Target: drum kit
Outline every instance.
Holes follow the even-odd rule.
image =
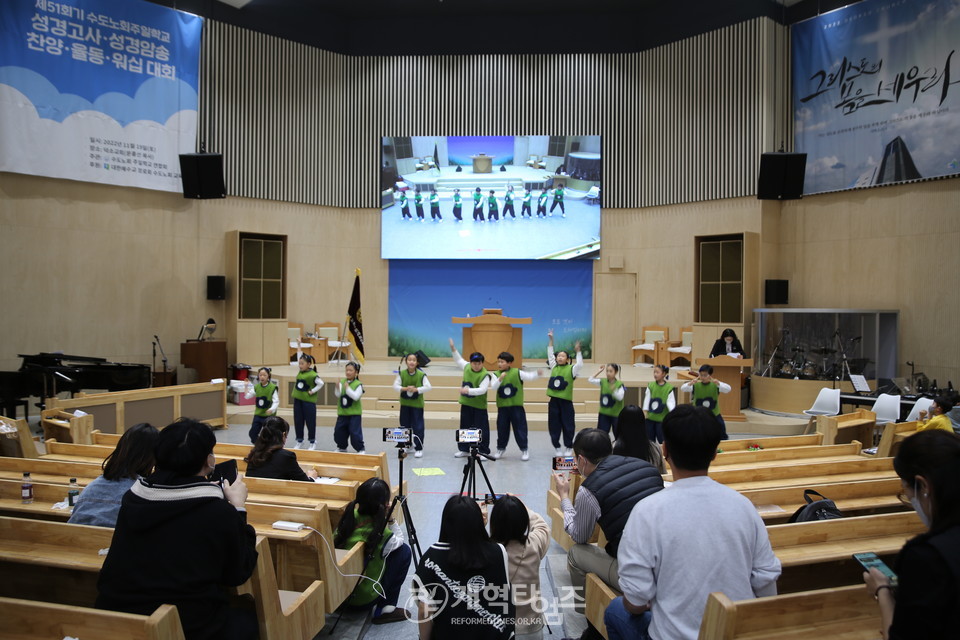
[[[823,347],[807,349],[803,346],[797,346],[792,349],[794,355],[790,358],[782,361],[774,377],[785,378],[798,378],[808,380],[834,380],[837,364],[831,361],[836,350],[829,347]],[[809,351],[810,357],[806,356]]]
[[[761,372],[760,376],[788,379],[831,381],[846,378],[851,374],[862,374],[871,361],[866,358],[848,358],[845,341],[837,330],[830,338],[830,344],[815,346],[802,342],[796,343],[788,352],[783,346],[784,340],[789,333],[789,329],[782,329],[781,338],[770,356],[766,366]],[[852,343],[860,341],[860,337],[847,341]]]

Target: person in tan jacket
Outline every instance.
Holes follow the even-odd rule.
[[[491,540],[502,544],[507,550],[509,579],[513,591],[516,608],[516,640],[541,640],[544,622],[540,591],[540,562],[546,554],[550,544],[549,528],[542,516],[528,509],[517,496],[505,495],[495,501],[490,517]]]

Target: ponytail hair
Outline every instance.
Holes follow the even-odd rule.
[[[390,500],[390,488],[382,478],[370,478],[361,484],[357,490],[356,499],[347,504],[334,536],[334,546],[338,548],[344,548],[348,539],[356,529],[357,523],[357,515],[372,519],[373,526],[365,541],[366,546],[365,551],[369,559],[382,540],[387,521],[387,504]]]
[[[275,452],[283,448],[289,431],[289,424],[280,416],[271,416],[264,421],[257,440],[248,454],[244,459],[249,468],[255,468],[266,464]]]
[[[310,354],[302,353],[299,359],[305,361],[308,365],[308,366],[312,371],[317,372],[315,361],[314,357]]]

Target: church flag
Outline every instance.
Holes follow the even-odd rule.
[[[365,360],[360,293],[360,269],[357,267],[355,280],[349,305],[347,318],[349,334],[352,336],[352,340],[354,347],[354,354],[360,364],[364,364]]]

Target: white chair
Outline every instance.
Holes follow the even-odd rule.
[[[315,323],[315,332],[318,338],[326,338],[328,347],[328,363],[338,363],[342,357],[346,354],[351,345],[349,341],[343,340],[340,334],[340,327],[335,323]]]
[[[655,362],[656,347],[656,343],[668,340],[668,328],[663,326],[652,325],[642,327],[642,339],[632,341],[633,364],[638,364],[638,358],[642,362],[645,357],[650,358],[651,362]]]
[[[906,418],[905,422],[910,422],[918,420],[920,411],[929,411],[930,406],[933,404],[933,399],[921,397],[917,399],[915,405]]]
[[[809,416],[808,424],[804,431],[804,434],[810,433],[812,428],[815,423],[817,416],[835,416],[839,414],[840,408],[840,398],[841,390],[828,388],[821,389],[813,405],[810,409],[802,411],[804,414]]]
[[[595,204],[599,203],[600,194],[601,190],[599,186],[593,185],[588,191],[585,197],[587,204]]]
[[[878,398],[871,409],[876,415],[876,424],[879,425],[899,421],[900,411],[900,395],[880,394]]]

